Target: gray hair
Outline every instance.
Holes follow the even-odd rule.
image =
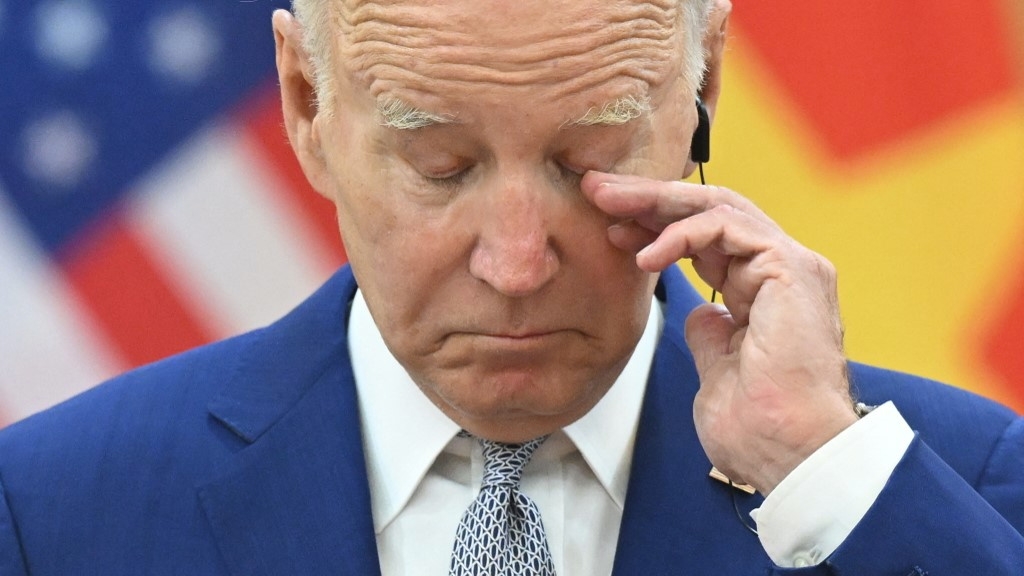
[[[567,123],[576,126],[614,125],[624,124],[651,112],[652,108],[649,97],[645,95],[638,97],[631,94],[604,105],[600,108],[594,107],[587,111],[582,117]]]
[[[378,101],[377,106],[378,119],[383,126],[399,130],[413,130],[437,124],[446,124],[451,122],[453,118],[435,114],[415,108],[400,99],[388,98]]]
[[[303,39],[304,49],[311,59],[318,109],[328,114],[332,113],[331,107],[334,100],[334,88],[332,80],[332,44],[328,41],[331,18],[329,3],[349,0],[292,0],[293,11],[304,30]],[[704,75],[706,55],[702,43],[712,0],[678,0],[682,19],[687,28],[684,43],[683,76],[690,88],[695,92],[699,89]],[[621,110],[609,109],[594,111],[602,123],[626,117],[643,108],[633,105],[640,102],[630,102]],[[421,122],[433,123],[446,120],[439,118],[414,118],[395,109],[387,116],[401,118],[403,123],[413,122],[406,127],[411,127]],[[590,122],[586,116],[576,122]],[[618,115],[614,118],[607,116],[601,118],[602,114]],[[421,114],[415,110],[409,110],[410,113]]]

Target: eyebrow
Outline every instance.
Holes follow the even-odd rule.
[[[646,115],[653,110],[648,96],[627,95],[608,102],[599,107],[592,107],[582,116],[573,120],[568,120],[560,127],[579,126],[619,126]],[[432,113],[413,106],[398,98],[389,97],[377,101],[377,114],[380,125],[397,130],[416,130],[436,125],[455,124],[455,116]]]
[[[648,96],[627,95],[606,103],[602,106],[591,107],[584,115],[576,119],[565,122],[562,126],[615,126],[622,125],[648,114],[653,110]]]
[[[429,126],[454,123],[456,119],[452,116],[435,114],[415,107],[402,100],[393,97],[377,100],[377,107],[378,121],[382,126],[398,130],[414,130],[424,128]]]

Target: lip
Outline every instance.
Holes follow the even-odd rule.
[[[479,333],[471,336],[472,347],[475,352],[481,355],[481,359],[496,355],[506,361],[510,361],[514,358],[518,358],[523,361],[536,361],[539,355],[547,355],[559,349],[565,341],[563,337],[568,331],[534,331],[532,332],[494,333]]]
[[[504,332],[489,331],[485,330],[475,331],[467,331],[462,334],[466,335],[486,338],[516,340],[522,340],[539,339],[569,332],[571,330],[559,329],[535,329],[531,330],[520,330]]]
[[[568,334],[572,330],[531,330],[533,331],[512,332],[469,331],[458,333],[458,336],[469,338],[485,346],[495,346],[509,348],[522,348],[540,345],[548,345],[561,336]]]
[[[541,338],[553,335],[560,331],[536,331],[538,332],[516,333],[482,333],[478,335],[490,338],[516,340],[527,340]]]
[[[476,331],[472,330],[458,333],[449,341],[462,361],[502,370],[515,368],[530,370],[544,362],[557,361],[560,355],[572,351],[577,342],[573,336],[581,333],[571,330],[539,330],[504,332]]]

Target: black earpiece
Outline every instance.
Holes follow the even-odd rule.
[[[710,119],[707,109],[699,97],[696,101],[696,108],[698,119],[698,124],[692,138],[690,150],[690,159],[697,164],[701,185],[706,185],[703,164],[708,162],[710,158]],[[717,291],[713,288],[710,301],[715,304],[717,296]],[[736,506],[735,494],[733,494],[734,507],[739,515],[739,510]],[[752,529],[741,516],[740,519],[748,529]]]
[[[696,103],[696,107],[698,118],[698,125],[693,135],[690,150],[690,157],[692,161],[699,164],[708,162],[710,158],[710,121],[707,109],[701,100],[697,98]]]

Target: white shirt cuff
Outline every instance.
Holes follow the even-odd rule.
[[[783,480],[751,515],[757,523],[759,538],[766,552],[776,565],[786,568],[796,568],[816,565],[830,556],[849,535],[877,498],[913,440],[914,434],[892,403],[887,402],[870,413],[818,449]]]

